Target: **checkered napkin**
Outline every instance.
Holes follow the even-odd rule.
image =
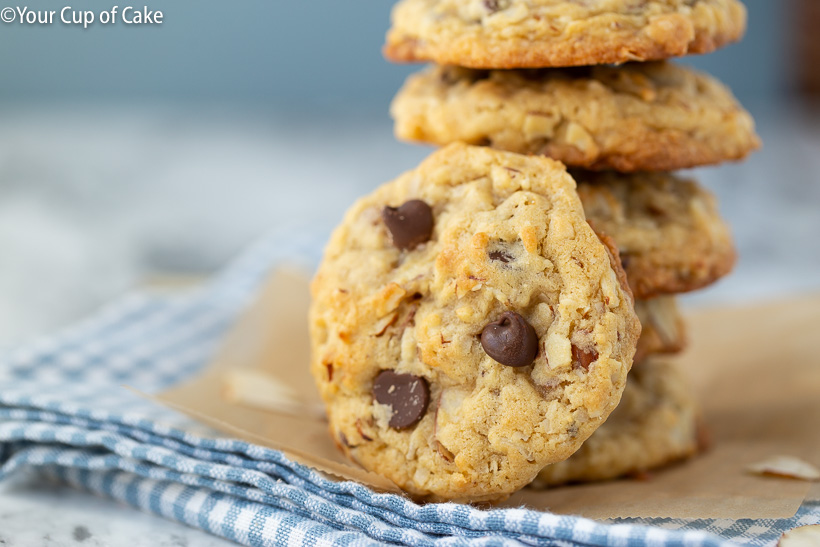
[[[783,531],[798,525],[820,522],[820,505],[805,505],[796,518],[784,521],[663,520],[604,523],[522,509],[479,510],[465,505],[447,504],[418,505],[398,495],[376,493],[354,482],[331,482],[315,471],[288,460],[279,452],[221,436],[172,411],[145,400],[121,387],[125,384],[149,392],[163,389],[203,368],[222,337],[275,264],[298,257],[316,262],[323,238],[274,235],[257,244],[203,289],[174,295],[145,293],[129,295],[81,324],[0,355],[0,480],[26,468],[51,478],[246,545],[261,546],[288,544],[361,545],[388,543],[415,545],[608,545],[719,546],[733,542],[752,545],[772,544]]]

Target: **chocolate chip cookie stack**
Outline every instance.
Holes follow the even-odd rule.
[[[697,444],[696,405],[678,369],[656,356],[681,351],[685,345],[684,327],[674,295],[703,288],[729,273],[736,259],[729,230],[719,214],[714,197],[695,181],[672,171],[743,158],[760,146],[752,119],[726,87],[712,77],[666,60],[671,57],[709,52],[742,38],[747,12],[738,0],[402,0],[395,5],[385,48],[386,58],[399,62],[431,61],[436,64],[409,78],[391,106],[399,139],[442,145],[461,142],[527,155],[546,156],[564,162],[575,180],[587,221],[604,240],[611,236],[617,246],[643,328],[629,381],[618,409],[568,460],[546,466],[535,482],[541,485],[605,479],[642,471],[694,454]]]

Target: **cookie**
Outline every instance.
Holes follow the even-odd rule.
[[[678,353],[686,348],[686,334],[684,321],[678,309],[676,297],[667,296],[644,300],[635,300],[635,310],[642,326],[641,336],[638,341],[634,362],[640,362],[650,355]]]
[[[311,370],[326,405],[331,434],[349,459],[386,477],[417,498],[432,500],[484,501],[502,499],[531,481],[545,465],[565,459],[605,420],[620,398],[631,364],[640,327],[617,256],[586,223],[573,179],[557,161],[455,143],[433,154],[419,166],[356,202],[332,235],[313,283],[310,316],[312,349]]]
[[[650,170],[672,170],[742,159],[760,146],[752,118],[726,87],[710,76],[669,62],[657,62],[565,69],[491,71],[435,66],[410,77],[392,103],[391,112],[395,122],[395,134],[399,139],[442,145],[457,141],[486,145],[523,154],[545,154],[571,166],[593,169],[612,169],[623,172]]]
[[[595,230],[611,236],[616,242],[631,288],[637,299],[648,299],[658,295],[688,292],[710,285],[731,271],[736,261],[736,254],[730,230],[721,217],[714,196],[694,181],[664,172],[638,173],[627,175],[610,172],[585,172],[573,172],[586,215]]]
[[[400,0],[392,11],[392,26],[387,35],[384,53],[389,60],[400,62],[429,61],[475,68],[539,68],[607,64],[664,59],[689,54],[709,52],[741,38],[746,27],[746,10],[740,0],[599,0],[583,2],[574,0]]]
[[[698,451],[698,414],[696,401],[690,386],[681,372],[672,364],[655,360],[635,363],[620,404],[607,421],[584,444],[578,451],[565,461],[545,467],[532,484],[535,489],[567,483],[599,481],[638,474],[690,457]]]

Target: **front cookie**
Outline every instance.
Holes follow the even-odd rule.
[[[760,146],[752,118],[726,87],[710,76],[672,63],[658,62],[568,69],[478,71],[450,66],[435,66],[409,78],[393,102],[391,109],[397,138],[443,145],[456,141],[488,145],[513,152],[547,155],[568,165],[593,169],[612,169],[624,172],[648,170],[672,170],[742,159]]]
[[[533,68],[607,64],[664,59],[694,53],[707,53],[741,38],[746,27],[746,10],[740,0],[601,0],[588,1],[567,0],[400,0],[392,11],[392,27],[388,33],[384,53],[388,59],[398,62],[428,61],[477,68]]]
[[[585,221],[574,182],[561,165],[551,160],[456,144],[435,153],[415,169],[355,203],[333,235],[312,286],[311,329],[313,355],[311,369],[327,407],[331,433],[347,456],[419,497],[438,500],[480,501],[501,499],[531,481],[545,465],[565,459],[604,421],[620,399],[640,329],[619,263]]]

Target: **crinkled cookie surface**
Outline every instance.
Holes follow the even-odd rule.
[[[354,461],[385,476],[416,497],[434,500],[481,501],[502,499],[532,480],[544,466],[568,458],[604,421],[620,400],[640,332],[631,296],[616,254],[588,226],[572,179],[558,162],[456,143],[433,154],[418,167],[356,202],[334,233],[312,285],[311,327],[312,349],[311,369],[327,408],[331,433],[342,450]]]
[[[400,139],[442,145],[457,141],[486,145],[519,153],[547,155],[568,165],[590,169],[612,169],[623,172],[650,170],[672,170],[743,159],[760,146],[753,119],[725,86],[709,75],[669,62],[657,62],[567,69],[492,71],[471,70],[452,66],[434,66],[410,77],[392,103],[391,113],[395,121],[395,134]]]
[[[691,387],[681,371],[672,364],[661,361],[649,360],[636,363],[630,375],[621,403],[605,424],[596,431],[578,451],[565,461],[545,467],[532,486],[545,487],[571,482],[586,482],[606,480],[647,471],[691,456],[698,451],[698,414],[696,401]]]
[[[731,272],[736,260],[736,253],[732,236],[728,226],[721,216],[714,195],[693,180],[662,172],[651,172],[626,175],[610,172],[574,172],[584,209],[588,219],[596,230],[613,238],[618,248],[631,287],[637,299],[648,299],[659,295],[683,293],[706,287]]]
[[[535,68],[573,66],[656,60],[696,53],[707,53],[741,38],[746,28],[746,9],[740,0],[400,0],[393,9],[392,26],[387,35],[384,53],[388,59],[399,62],[427,61],[477,68]]]

